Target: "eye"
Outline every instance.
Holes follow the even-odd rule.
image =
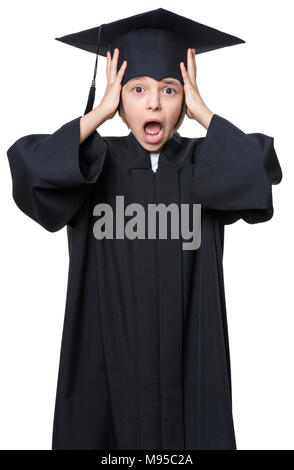
[[[170,87],[169,87],[164,90],[171,90],[175,93],[166,93],[170,95],[171,94],[175,94],[176,92],[176,90]]]
[[[144,89],[140,86],[136,86],[131,90],[142,89],[140,90]],[[136,93],[134,94],[142,94],[140,93],[134,92]]]
[[[173,91],[171,93],[170,91],[166,94],[171,95],[172,95],[176,93],[176,90],[170,87],[166,87],[164,91],[169,90]],[[140,86],[136,86],[132,88],[132,92],[134,90],[144,90],[144,88]],[[135,94],[142,94],[142,92],[140,92],[134,91]]]

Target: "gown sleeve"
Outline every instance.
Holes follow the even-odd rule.
[[[50,232],[55,232],[67,225],[72,225],[76,215],[81,208],[98,178],[102,170],[107,150],[107,145],[104,139],[96,130],[80,145],[80,116],[65,124],[52,134],[34,134],[21,137],[7,151],[12,180],[12,192],[14,200],[19,209]]]
[[[272,185],[280,183],[282,176],[282,171],[275,150],[273,137],[260,133],[247,134],[227,120],[214,113],[208,128],[206,136],[196,148],[196,152],[193,170],[192,187],[193,196],[203,208],[217,210],[220,218],[224,224],[230,224],[241,218],[248,223],[252,224],[267,221],[273,217]]]

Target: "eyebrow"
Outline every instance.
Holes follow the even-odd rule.
[[[176,80],[172,79],[164,79],[160,80],[166,83],[169,84],[179,85],[179,84]]]
[[[179,86],[179,83],[175,80],[171,78],[165,78],[161,80],[163,82],[167,84],[176,85],[174,86]],[[146,80],[147,77],[145,76],[141,76],[133,78],[129,81],[131,82],[136,80],[140,80],[141,79]]]

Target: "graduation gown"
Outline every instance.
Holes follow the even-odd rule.
[[[236,449],[232,407],[232,392],[223,271],[224,227],[240,219],[252,224],[267,221],[273,216],[272,185],[281,182],[282,173],[276,154],[272,137],[259,133],[246,134],[223,117],[214,113],[205,137],[195,138],[182,137],[178,132],[161,148],[157,172],[152,171],[149,152],[142,147],[132,132],[122,137],[104,137],[96,130],[80,145],[80,116],[65,124],[52,134],[33,134],[18,139],[7,151],[12,176],[14,201],[21,210],[51,233],[67,228],[69,255],[68,282],[53,425],[52,449],[142,449],[199,450]],[[96,204],[107,203],[115,209],[115,195],[124,195],[126,204],[139,203],[146,209],[149,203],[201,204],[201,244],[197,250],[182,250],[182,238],[152,239],[107,238],[99,239],[94,237],[93,227],[98,218],[93,214]]]

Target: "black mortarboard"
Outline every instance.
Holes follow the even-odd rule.
[[[139,76],[149,76],[157,80],[167,77],[172,77],[177,79],[183,84],[182,74],[180,68],[180,62],[183,61],[187,69],[186,56],[188,47],[195,47],[197,55],[209,51],[246,42],[241,39],[161,8],[139,14],[76,33],[71,34],[55,39],[70,45],[96,54],[94,75],[89,94],[85,114],[93,109],[95,94],[98,54],[106,57],[108,48],[112,55],[116,46],[119,50],[118,70],[126,58],[127,64],[122,81],[122,86],[130,79]]]

